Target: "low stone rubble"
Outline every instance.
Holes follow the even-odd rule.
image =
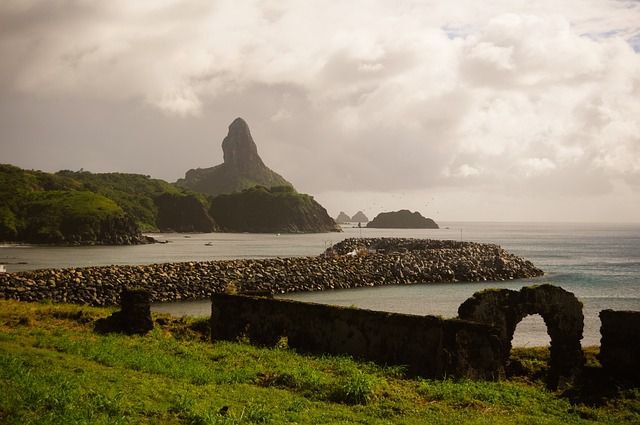
[[[149,290],[152,302],[206,299],[213,293],[220,293],[231,289],[237,291],[264,291],[279,293],[353,288],[366,286],[450,282],[500,281],[540,276],[544,273],[529,261],[508,253],[497,245],[439,240],[395,238],[353,238],[337,243],[321,256],[262,259],[245,259],[197,262],[168,263],[133,266],[112,266],[38,270],[0,274],[0,298],[33,301],[47,300],[97,306],[118,305],[120,291],[128,286]]]

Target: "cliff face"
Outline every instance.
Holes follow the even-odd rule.
[[[158,227],[161,231],[188,232],[201,232],[206,233],[220,231],[219,227],[210,215],[204,204],[199,201],[196,197],[170,194],[163,194],[153,199],[158,209],[156,222]]]
[[[229,127],[228,135],[224,139],[222,144],[224,164],[227,169],[239,175],[257,173],[266,168],[257,151],[257,147],[252,137],[247,123],[241,118],[237,118]]]
[[[82,240],[77,242],[82,243],[108,245],[125,245],[144,244],[150,241],[142,235],[139,228],[133,219],[129,217],[123,217],[121,218],[114,218],[102,220],[99,225],[99,231],[94,240]]]
[[[224,231],[235,232],[266,233],[318,233],[340,231],[333,219],[328,215],[327,211],[310,196],[297,193],[292,187],[286,186],[267,188],[260,186],[256,186],[238,193],[220,195],[212,200],[210,211],[211,215]]]
[[[399,210],[401,211],[381,213],[370,222],[367,225],[368,228],[425,228],[437,229],[440,227],[432,219],[423,217],[419,212],[412,213],[408,210]]]
[[[198,169],[192,169],[187,172],[184,179],[180,179],[175,183],[179,186],[205,194],[214,195],[237,192],[258,185],[267,187],[284,186],[293,186],[281,176],[270,169],[264,164],[257,151],[257,147],[252,137],[247,123],[241,118],[237,118],[229,127],[228,135],[224,139],[222,144],[224,163],[210,168]]]

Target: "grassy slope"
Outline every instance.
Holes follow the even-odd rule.
[[[169,194],[177,196],[187,196],[188,192],[162,180],[150,178],[144,175],[127,173],[93,173],[81,171],[75,172],[66,170],[57,172],[55,175],[67,178],[82,184],[84,188],[113,200],[129,215],[134,218],[143,231],[152,231],[157,230],[156,224],[157,208],[154,203],[153,199],[162,194]],[[205,197],[191,193],[199,199],[204,205],[209,205]]]
[[[285,347],[265,349],[243,343],[218,342],[213,344],[202,340],[207,324],[205,320],[172,319],[167,316],[156,316],[156,328],[147,336],[99,335],[92,332],[94,320],[110,314],[111,310],[58,304],[34,304],[0,300],[0,423],[189,423],[193,424],[288,423],[398,424],[447,423],[507,424],[598,423],[640,423],[640,395],[638,390],[621,390],[612,396],[591,398],[595,403],[572,402],[558,394],[547,391],[541,383],[524,379],[502,382],[438,381],[404,378],[399,368],[384,368],[342,357],[322,357],[301,355]],[[535,359],[541,352],[529,351],[523,363],[539,364]]]
[[[125,212],[112,200],[100,195],[86,191],[40,191],[31,193],[27,196],[28,202],[28,207],[30,210],[47,211],[54,221],[59,221],[66,217],[81,217],[90,215],[94,216],[98,219],[104,219],[110,216],[123,217]]]

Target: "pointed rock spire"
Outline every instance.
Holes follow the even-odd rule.
[[[225,165],[240,173],[250,172],[265,166],[258,154],[256,145],[251,135],[250,130],[246,122],[241,118],[236,118],[229,127],[228,135],[224,139],[222,143],[223,155]]]
[[[281,176],[267,167],[258,154],[257,148],[247,124],[242,118],[236,118],[229,127],[227,136],[223,139],[222,146],[224,162],[214,167],[193,169],[187,171],[184,178],[177,181],[177,185],[188,189],[215,196],[224,193],[234,193],[258,185],[267,187],[282,186],[294,186]]]

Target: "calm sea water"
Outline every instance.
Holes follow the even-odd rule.
[[[419,315],[432,314],[455,318],[458,306],[475,292],[490,287],[515,289],[534,284],[550,282],[575,294],[584,303],[585,329],[583,345],[600,345],[598,313],[603,309],[626,310],[640,310],[640,224],[441,223],[441,230],[423,230],[374,229],[346,227],[343,233],[290,235],[262,234],[155,234],[156,238],[170,243],[127,247],[55,247],[0,245],[0,264],[5,264],[8,272],[44,268],[96,266],[118,264],[138,264],[242,258],[268,258],[318,255],[327,247],[347,237],[408,237],[463,240],[498,244],[510,252],[528,259],[547,273],[541,278],[503,282],[436,284],[380,287],[282,295],[289,299]],[[515,346],[532,346],[547,345],[549,340],[544,323],[538,315],[526,317],[518,326],[514,339]],[[154,304],[153,310],[178,315],[209,315],[211,304],[207,301]]]

